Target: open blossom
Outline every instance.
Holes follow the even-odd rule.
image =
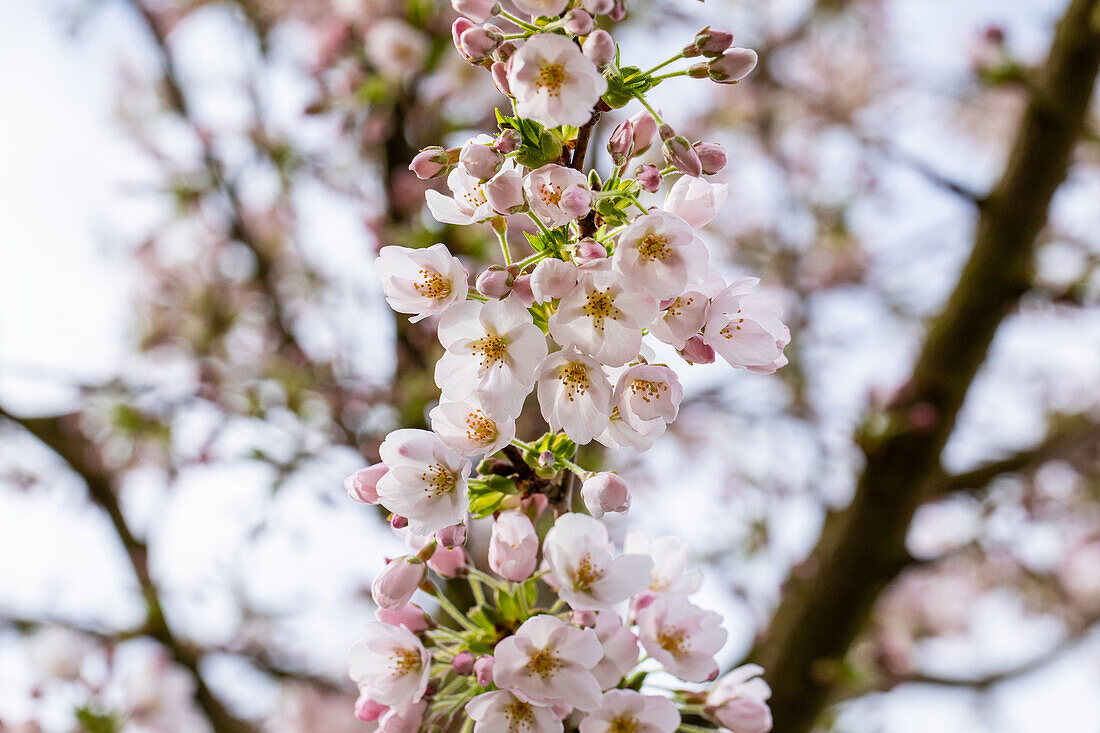
[[[613,605],[643,590],[648,585],[652,562],[648,557],[637,555],[625,555],[615,558],[606,527],[596,519],[582,514],[568,513],[559,517],[544,539],[544,557],[550,573],[550,579],[557,588],[560,597],[576,610],[610,610]]]
[[[637,612],[639,636],[645,650],[670,673],[688,682],[703,682],[717,677],[718,669],[714,656],[726,642],[727,633],[721,626],[721,616],[715,612],[701,609],[682,596],[658,597]]]
[[[612,611],[599,611],[596,616],[594,629],[603,649],[603,657],[592,670],[603,691],[615,687],[626,674],[637,665],[639,654],[639,647],[637,639],[629,628],[625,626],[618,614]]]
[[[683,349],[688,340],[700,332],[705,323],[707,312],[710,302],[707,296],[697,290],[690,290],[672,299],[661,315],[649,328],[654,337],[678,349]]]
[[[519,698],[539,705],[570,705],[581,710],[593,710],[600,705],[601,689],[591,670],[604,655],[595,631],[588,629],[578,629],[551,615],[542,614],[527,619],[514,634],[500,641],[494,649],[494,682],[500,688],[509,690]]]
[[[771,695],[770,686],[760,677],[765,670],[756,664],[746,664],[731,671],[718,680],[707,695],[705,703],[706,714],[713,720],[728,729],[733,733],[766,733],[772,728],[772,715],[766,701]]]
[[[724,184],[713,184],[701,178],[683,176],[676,181],[667,195],[664,206],[665,211],[677,215],[695,229],[699,229],[714,219],[728,197],[728,186]]]
[[[512,420],[497,421],[487,416],[484,411],[476,402],[468,400],[460,402],[443,401],[429,412],[429,416],[433,431],[449,446],[468,456],[492,454],[504,447],[515,437],[515,424]]]
[[[689,551],[687,546],[674,536],[665,536],[655,539],[651,539],[641,531],[634,530],[628,533],[624,539],[624,552],[649,556],[653,560],[653,565],[650,575],[649,591],[671,595],[689,595],[697,590],[702,582],[702,573],[698,570],[688,570],[689,562]]]
[[[591,118],[593,107],[606,90],[607,82],[594,65],[568,37],[545,33],[531,36],[508,61],[508,85],[517,102],[516,107],[518,116],[535,120],[549,127],[562,125],[583,126]]]
[[[637,217],[619,236],[617,246],[612,260],[616,271],[622,279],[634,283],[659,300],[675,297],[681,294],[689,283],[700,282],[707,272],[708,255],[705,245],[695,236],[691,226],[679,216],[666,212],[656,211]]]
[[[532,211],[549,227],[554,228],[562,226],[576,217],[562,208],[562,195],[570,186],[587,186],[587,177],[578,170],[554,164],[548,164],[530,172],[524,179],[524,192]]]
[[[583,501],[592,516],[598,519],[608,512],[624,513],[629,510],[631,498],[629,488],[624,480],[615,473],[607,472],[601,472],[589,476],[583,483],[581,491]]]
[[[651,448],[656,439],[662,435],[668,424],[660,418],[646,421],[634,420],[633,424],[623,417],[618,407],[613,407],[612,412],[605,431],[595,439],[609,448],[628,447],[642,453]]]
[[[781,320],[783,309],[775,299],[756,291],[759,278],[747,277],[734,282],[713,300],[708,310],[707,321],[703,331],[704,342],[711,347],[731,365],[763,373],[772,373],[788,362],[782,351],[790,340],[790,330]]]
[[[425,194],[427,206],[436,220],[446,224],[466,225],[486,220],[496,215],[486,195],[486,187],[492,185],[492,181],[511,170],[511,162],[506,162],[496,177],[487,181],[483,181],[467,172],[462,166],[455,166],[448,175],[447,184],[452,193],[451,197],[434,190],[428,190]]]
[[[521,411],[523,402],[535,382],[536,370],[547,351],[544,335],[533,323],[530,313],[518,298],[511,296],[503,300],[480,303],[469,301],[450,310],[440,322],[438,332],[439,338],[446,351],[436,366],[436,382],[446,399],[452,401],[477,400],[485,414],[499,420],[513,419]]]
[[[432,432],[412,429],[400,429],[389,434],[379,449],[380,456],[390,470],[378,483],[379,501],[386,509],[408,519],[410,530],[417,534],[429,534],[462,521],[469,505],[466,489],[471,463],[466,457],[448,446]]]
[[[371,587],[372,599],[380,608],[397,609],[406,605],[424,579],[426,570],[423,562],[417,558],[404,556],[396,558],[385,566],[382,572],[377,575]]]
[[[424,249],[413,249],[391,245],[382,248],[375,262],[375,270],[382,284],[386,299],[392,309],[400,313],[413,314],[411,321],[416,322],[433,315],[437,315],[454,305],[465,301],[468,290],[468,273],[457,258],[453,256],[444,244],[436,244]]]
[[[636,281],[612,271],[609,261],[604,260],[586,266],[580,274],[579,282],[560,302],[557,310],[549,319],[549,331],[555,341],[565,347],[573,347],[609,366],[621,366],[637,356],[641,348],[642,331],[657,318],[657,301],[643,290],[637,288]]]
[[[475,722],[473,733],[562,733],[563,724],[550,708],[533,704],[522,700],[509,691],[498,690],[481,694],[466,704],[465,711]]]
[[[352,680],[373,700],[384,705],[397,706],[420,700],[426,690],[430,672],[430,656],[420,640],[407,628],[378,622],[368,622],[359,640],[348,651],[349,673]]]
[[[539,368],[537,394],[543,416],[554,430],[562,430],[577,444],[587,443],[603,432],[607,425],[611,409],[612,387],[599,362],[572,349],[564,349],[547,356]]]
[[[627,730],[633,733],[674,733],[681,725],[681,717],[672,701],[664,697],[652,695],[643,695],[632,690],[612,690],[604,693],[599,709],[587,716],[581,723],[579,729],[580,733],[620,733]]]
[[[539,541],[532,522],[526,515],[519,512],[511,511],[501,513],[493,523],[488,553],[488,561],[491,569],[505,579],[515,582],[526,580],[534,571],[536,566]]]
[[[683,389],[675,372],[666,366],[642,364],[629,367],[621,374],[616,386],[613,401],[623,418],[632,425],[640,425],[648,421],[658,419],[670,424],[676,419],[683,394]]]

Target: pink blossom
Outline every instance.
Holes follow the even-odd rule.
[[[575,263],[582,266],[598,260],[607,259],[607,251],[604,245],[592,239],[583,239],[578,243],[575,251],[573,257]]]
[[[594,21],[591,15],[583,9],[579,8],[574,8],[567,13],[563,20],[563,29],[568,33],[578,36],[586,36],[592,33],[594,28]]]
[[[728,186],[724,184],[713,184],[700,178],[682,176],[672,187],[666,197],[664,209],[669,212],[678,216],[695,229],[701,228],[713,220],[728,198]]]
[[[483,191],[488,203],[494,212],[503,215],[509,215],[523,210],[527,206],[523,191],[523,182],[519,172],[513,169],[505,169],[484,186]]]
[[[562,198],[566,189],[574,186],[585,187],[588,179],[577,170],[554,164],[547,164],[529,173],[524,180],[523,188],[532,211],[550,228],[560,227],[577,217],[562,207]]]
[[[550,573],[549,580],[556,586],[559,596],[575,610],[610,610],[615,604],[646,588],[652,564],[650,558],[639,555],[624,555],[613,558],[613,548],[604,525],[592,517],[576,513],[568,513],[561,516],[547,534],[544,543],[544,557]]]
[[[591,117],[593,108],[606,89],[606,81],[593,64],[570,39],[564,36],[543,33],[531,36],[509,60],[508,85],[516,100],[517,115],[552,127],[562,125],[583,126]],[[551,0],[564,7],[565,0]]]
[[[542,414],[553,430],[563,430],[573,440],[579,444],[585,444],[603,432],[610,416],[612,389],[610,383],[599,362],[569,347],[548,356],[539,367],[537,394]]]
[[[466,704],[465,711],[475,722],[473,733],[549,733],[562,733],[563,724],[550,708],[533,704],[518,697],[509,691],[498,690],[481,694]]]
[[[426,203],[434,218],[441,223],[463,225],[479,222],[493,217],[495,213],[487,198],[485,188],[489,184],[470,174],[461,166],[456,166],[447,177],[447,184],[453,196],[447,196],[435,190],[430,190],[425,193]],[[513,169],[510,161],[505,163],[498,175],[503,175],[505,171]],[[474,140],[484,142],[492,141],[488,136],[480,136]]]
[[[507,637],[498,643],[494,650],[493,680],[498,687],[512,691],[519,698],[538,705],[558,705],[567,704],[581,710],[592,710],[599,706],[601,689],[591,670],[603,656],[602,648],[595,632],[590,629],[577,629],[553,616],[543,614],[527,619],[512,636]]]
[[[386,508],[409,519],[409,528],[416,534],[426,535],[462,521],[468,508],[466,478],[472,465],[465,456],[445,445],[439,437],[426,430],[402,429],[390,433],[379,448],[379,453],[390,470],[378,483],[379,502]]]
[[[458,547],[464,545],[466,541],[468,532],[466,523],[460,523],[443,529],[436,532],[436,538],[439,543],[445,547],[450,548]]]
[[[382,462],[372,466],[360,469],[344,480],[344,486],[350,498],[360,503],[373,504],[378,504],[377,481],[388,472],[388,468]]]
[[[624,730],[633,733],[673,733],[680,727],[681,717],[672,701],[665,697],[652,695],[643,695],[632,690],[612,690],[604,693],[599,709],[587,716],[580,724],[579,733],[619,733]]]
[[[689,283],[701,282],[707,271],[708,255],[706,248],[694,234],[691,225],[675,214],[657,211],[639,216],[619,235],[613,259],[615,271],[624,279],[643,289],[658,300],[675,297],[681,294]]]
[[[386,565],[382,572],[375,577],[371,587],[372,598],[380,608],[397,609],[407,604],[424,579],[426,570],[422,561],[414,557],[403,556],[394,559]]]
[[[633,423],[624,418],[618,407],[613,407],[606,429],[597,439],[601,443],[609,448],[628,447],[642,453],[649,449],[658,437],[663,434],[667,426],[664,420],[658,419],[643,421],[633,418]]]
[[[636,612],[640,640],[646,651],[670,673],[688,682],[705,682],[718,674],[718,668],[714,656],[725,643],[728,634],[721,626],[721,615],[701,609],[682,596],[656,597],[649,604]]]
[[[657,167],[650,164],[640,165],[635,174],[636,179],[643,190],[651,193],[655,192],[660,188],[662,180],[661,174]]]
[[[586,507],[594,518],[600,519],[606,512],[626,513],[630,508],[630,495],[629,488],[625,481],[615,473],[607,472],[602,472],[591,475],[582,483],[581,494]]]
[[[716,353],[714,349],[705,343],[701,335],[695,335],[686,341],[680,352],[684,359],[691,364],[708,364],[713,363],[716,359]]]
[[[669,423],[675,420],[684,393],[675,371],[665,366],[644,364],[638,364],[630,367],[621,374],[616,386],[614,397],[614,403],[625,420],[637,428],[640,423],[656,419]]]
[[[460,163],[465,171],[473,177],[484,181],[490,179],[499,172],[504,161],[504,156],[489,144],[479,142],[475,139],[467,142],[462,148],[459,158]]]
[[[418,733],[427,707],[427,700],[419,700],[414,702],[410,702],[400,706],[392,707],[383,714],[379,720],[378,733]]]
[[[499,267],[491,267],[478,275],[475,283],[477,291],[489,298],[501,299],[507,296],[511,291],[511,286],[514,279],[511,273]]]
[[[587,36],[582,45],[583,54],[597,67],[604,67],[615,58],[616,44],[612,36],[606,30],[598,29]]]
[[[790,331],[781,320],[783,309],[776,300],[756,291],[760,279],[748,277],[737,280],[712,301],[707,314],[707,321],[703,331],[704,341],[733,366],[763,373],[772,373],[788,362],[782,351],[790,340]]]
[[[412,315],[411,321],[416,322],[430,316],[439,315],[451,307],[465,300],[468,291],[467,272],[458,259],[453,256],[444,244],[436,244],[424,249],[413,249],[396,246],[383,246],[374,264],[376,273],[381,281],[389,305],[395,311]]]
[[[361,692],[355,704],[355,713],[357,718],[365,722],[374,722],[390,708],[371,699],[367,695]]]
[[[531,288],[536,302],[545,302],[562,298],[577,285],[578,277],[577,266],[555,258],[548,258],[539,262],[531,275]]]
[[[600,611],[595,614],[594,628],[603,650],[603,656],[592,671],[603,691],[617,686],[623,677],[638,664],[639,648],[637,639],[629,628],[625,626],[618,614],[612,611]]]
[[[562,211],[570,216],[574,219],[578,219],[588,214],[591,210],[592,195],[586,185],[573,184],[567,187],[562,193],[560,201],[560,206]]]
[[[747,664],[733,670],[720,678],[707,695],[705,705],[706,714],[713,720],[733,733],[767,733],[772,727],[772,716],[766,701],[771,696],[771,690],[765,681],[759,677],[764,673],[764,669],[754,664]]]
[[[531,520],[525,515],[518,512],[511,511],[501,513],[493,523],[488,553],[488,561],[491,569],[505,579],[515,582],[526,580],[534,571],[536,566],[539,541]]]
[[[650,333],[658,339],[679,349],[683,349],[687,341],[698,333],[705,323],[710,300],[702,293],[694,289],[682,293],[670,302],[661,315],[650,327]]]
[[[430,656],[418,638],[408,628],[370,621],[366,626],[359,640],[349,649],[348,656],[350,678],[360,687],[360,691],[376,702],[391,706],[398,706],[420,700],[426,690],[430,672]]]
[[[495,658],[490,654],[486,654],[479,657],[475,662],[473,668],[478,684],[483,687],[488,687],[492,682],[493,669],[495,665]]]

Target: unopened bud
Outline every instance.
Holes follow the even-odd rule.
[[[567,187],[562,193],[559,200],[559,205],[563,212],[575,219],[585,216],[591,209],[592,194],[586,187],[575,184]]]
[[[452,662],[452,667],[456,674],[463,676],[471,674],[474,669],[475,661],[472,653],[468,650],[463,650],[456,655]]]
[[[625,120],[616,127],[608,140],[607,149],[612,158],[614,166],[622,166],[630,156],[633,148],[634,132],[634,126],[630,120]]]
[[[499,46],[504,38],[495,26],[486,25],[472,27],[462,32],[460,36],[460,50],[469,60],[481,60],[490,56]]]
[[[727,155],[723,146],[717,143],[707,142],[698,142],[693,146],[700,160],[704,175],[713,175],[721,171],[727,165]]]
[[[452,39],[455,46],[464,57],[467,57],[462,48],[461,37],[464,32],[477,26],[470,19],[463,17],[459,17],[453,22],[451,27]]]
[[[603,15],[608,13],[614,8],[614,0],[581,0],[581,6],[592,15]]]
[[[555,465],[557,461],[556,455],[549,451],[542,451],[537,460],[539,466],[548,468]]]
[[[660,187],[662,179],[660,172],[655,166],[649,164],[645,164],[638,167],[635,173],[635,177],[641,187],[648,192],[656,192]]]
[[[384,463],[378,463],[372,466],[358,470],[352,475],[345,479],[344,486],[350,498],[360,503],[377,504],[379,499],[377,492],[377,483],[389,470]]]
[[[578,244],[573,257],[574,261],[579,265],[583,265],[593,261],[605,259],[607,255],[606,247],[593,239],[583,239]]]
[[[607,472],[600,472],[590,476],[583,482],[581,490],[582,498],[591,515],[598,519],[608,512],[624,513],[629,510],[631,499],[629,489],[625,481],[615,473]]]
[[[595,611],[589,610],[575,610],[572,619],[575,625],[582,628],[591,628],[595,626],[597,616]]]
[[[499,12],[500,8],[499,4],[494,0],[451,0],[451,5],[456,12],[469,18],[479,23],[484,22]]]
[[[501,299],[508,295],[511,290],[513,279],[510,273],[503,269],[491,268],[479,274],[476,280],[476,287],[479,293],[490,298]]]
[[[663,146],[664,157],[668,163],[689,176],[698,177],[702,174],[702,167],[698,155],[687,139],[682,136],[677,136],[665,139]]]
[[[487,201],[494,211],[502,215],[509,215],[523,210],[526,206],[522,188],[522,179],[517,170],[505,170],[495,177],[488,183],[482,189]]]
[[[575,8],[567,13],[563,21],[563,29],[570,34],[578,36],[586,36],[593,32],[594,26],[594,22],[592,16],[586,11],[580,8]]]
[[[478,684],[482,687],[488,687],[492,682],[493,675],[492,675],[495,662],[494,657],[489,653],[478,658],[474,663],[473,668]]]
[[[445,173],[450,164],[446,150],[438,146],[434,146],[422,149],[410,163],[409,168],[418,178],[425,180],[438,177]]]
[[[499,153],[506,154],[513,152],[520,147],[522,140],[520,133],[513,129],[509,128],[501,132],[494,141],[492,145]]]
[[[460,523],[437,531],[436,538],[440,544],[449,549],[463,545],[466,541],[467,537],[467,527],[465,523]]]
[[[403,529],[408,526],[408,520],[406,517],[395,514],[391,518],[390,523],[392,528],[396,530]]]
[[[624,0],[615,0],[612,9],[608,13],[608,17],[613,21],[618,22],[624,20],[627,14]]]
[[[722,55],[731,45],[733,40],[733,35],[729,31],[721,30],[715,30],[708,27],[699,32],[696,36],[695,45],[704,56],[715,57]]]
[[[716,358],[716,354],[713,348],[705,343],[700,335],[695,335],[688,339],[680,352],[684,359],[690,363],[695,364],[706,364],[713,363]]]
[[[512,290],[524,305],[530,307],[535,301],[534,294],[531,285],[531,276],[524,274],[516,277],[514,281]]]
[[[610,33],[602,29],[597,29],[587,36],[582,45],[583,54],[598,67],[603,67],[614,59],[616,47],[615,42]]]
[[[489,145],[475,142],[471,140],[464,145],[460,154],[460,163],[465,171],[473,177],[483,181],[493,177],[500,169],[504,160],[504,155]]]
[[[510,88],[507,77],[507,64],[502,61],[497,61],[492,64],[490,69],[493,82],[497,89],[506,96],[510,95]]]
[[[416,558],[402,556],[391,561],[374,580],[371,589],[373,601],[381,608],[394,609],[403,607],[407,604],[425,577],[425,564]]]
[[[753,49],[733,48],[728,50],[720,57],[712,60],[709,64],[709,74],[711,79],[720,83],[737,83],[748,75],[756,66],[758,62],[758,55]]]

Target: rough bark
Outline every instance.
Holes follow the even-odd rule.
[[[1098,0],[1073,0],[1059,25],[1047,61],[1037,73],[1013,148],[1000,181],[983,201],[972,252],[943,311],[933,323],[908,384],[888,410],[885,431],[860,438],[867,462],[851,506],[828,517],[819,543],[808,560],[793,573],[773,622],[752,656],[766,667],[777,733],[806,733],[827,703],[850,645],[866,623],[877,596],[905,563],[904,538],[915,510],[933,491],[942,474],[940,456],[974,376],[985,359],[996,330],[1032,283],[1037,236],[1046,222],[1050,201],[1066,174],[1075,144],[1082,134],[1100,60],[1100,30],[1097,26]]]

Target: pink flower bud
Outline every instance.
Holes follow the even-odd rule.
[[[526,580],[536,569],[539,540],[531,520],[525,515],[515,511],[507,511],[500,514],[492,526],[488,555],[488,561],[491,569],[505,579],[516,582]]]
[[[636,179],[644,190],[652,193],[657,191],[660,187],[662,179],[660,172],[654,165],[647,164],[638,167],[635,175]]]
[[[584,265],[597,260],[601,260],[607,258],[607,251],[604,245],[592,239],[583,239],[578,244],[573,257],[575,262],[579,265]]]
[[[586,11],[579,8],[575,8],[567,13],[563,21],[563,29],[568,33],[578,36],[586,36],[593,32],[594,26],[594,22],[592,16]]]
[[[581,5],[584,9],[592,15],[603,15],[608,13],[614,8],[614,0],[582,0]]]
[[[575,219],[585,216],[591,209],[592,194],[585,186],[575,184],[567,187],[562,193],[559,200],[559,205],[563,212]]]
[[[378,621],[394,626],[403,626],[413,633],[418,633],[433,626],[431,619],[426,611],[414,603],[409,603],[403,607],[396,609],[379,608],[376,612],[376,617]]]
[[[535,301],[534,294],[531,285],[531,276],[524,274],[516,277],[513,283],[513,291],[527,307],[531,306]]]
[[[494,84],[499,91],[506,96],[510,96],[510,88],[507,76],[507,64],[502,61],[495,61],[491,67],[491,74]],[[500,152],[512,152],[502,150]]]
[[[722,55],[730,46],[733,40],[733,35],[729,31],[721,30],[715,30],[708,27],[701,31],[696,35],[695,44],[699,51],[704,55],[714,57]]]
[[[689,176],[697,177],[702,174],[702,167],[698,155],[687,139],[682,136],[678,135],[664,140],[663,151],[665,159],[668,163]]]
[[[403,529],[408,526],[408,520],[406,517],[395,514],[391,516],[390,523],[393,529],[398,530]]]
[[[680,352],[684,359],[690,363],[695,364],[706,364],[713,363],[716,358],[716,354],[713,348],[705,343],[700,335],[695,335],[688,339]]]
[[[495,31],[495,26],[486,25],[484,26],[475,26],[462,32],[460,36],[460,50],[469,60],[481,60],[490,56],[499,46],[503,39],[501,34]]]
[[[494,211],[502,215],[507,215],[521,211],[526,207],[523,191],[523,181],[517,170],[506,170],[501,173],[482,188],[488,202]]]
[[[625,481],[615,473],[607,472],[600,472],[590,476],[583,482],[581,490],[582,498],[591,515],[598,519],[608,512],[626,513],[630,506],[630,496],[629,489]]]
[[[493,675],[493,669],[495,661],[491,654],[487,654],[478,658],[475,662],[473,668],[478,684],[483,687],[487,687],[492,683]]]
[[[378,720],[383,714],[389,710],[389,707],[376,702],[368,697],[366,693],[361,693],[355,703],[355,713],[357,718],[365,722],[373,722]]]
[[[392,560],[375,579],[371,587],[372,598],[380,608],[395,609],[405,606],[424,579],[426,571],[425,565],[417,559],[405,556]]]
[[[499,5],[493,0],[451,0],[452,7],[456,12],[469,18],[479,23],[484,22],[499,11]]]
[[[482,272],[476,279],[476,287],[479,293],[489,298],[502,299],[510,293],[513,280],[513,276],[503,268],[495,267]]]
[[[615,0],[612,9],[608,13],[608,17],[613,21],[618,22],[624,20],[627,14],[624,0]]]
[[[437,541],[443,546],[447,548],[452,548],[460,546],[466,543],[468,529],[465,523],[461,523],[439,530],[436,534]]]
[[[720,83],[737,83],[748,75],[756,66],[758,62],[758,55],[754,50],[742,48],[731,48],[722,56],[711,61],[708,65],[709,74],[711,79]]]
[[[602,29],[597,29],[587,36],[582,45],[583,54],[598,67],[604,66],[614,59],[616,46],[613,38],[608,32]]]
[[[449,168],[450,162],[446,151],[442,147],[434,146],[422,150],[414,157],[408,168],[421,179],[425,180],[441,176]]]
[[[462,48],[461,37],[464,32],[477,26],[472,21],[464,17],[459,17],[453,23],[451,29],[453,42],[456,48],[466,57],[466,55]]]
[[[709,716],[724,727],[742,733],[766,733],[772,729],[772,716],[766,703],[758,699],[747,697],[727,701],[719,708],[713,711],[708,711]]]
[[[727,155],[723,146],[717,143],[705,142],[698,142],[693,146],[700,160],[704,175],[713,175],[721,171],[727,165]]]
[[[529,496],[520,501],[519,510],[525,514],[534,522],[545,512],[549,505],[549,500],[545,494],[538,493]]]
[[[578,279],[577,266],[555,258],[548,258],[539,262],[530,276],[530,284],[536,302],[545,302],[563,297],[576,286]]]
[[[595,611],[589,610],[577,610],[573,612],[573,624],[582,628],[590,628],[595,626],[596,624],[597,615]]]
[[[455,656],[452,662],[452,666],[456,674],[464,676],[473,672],[475,662],[473,654],[468,650],[464,650]]]
[[[485,144],[469,141],[463,146],[459,159],[464,170],[470,175],[481,180],[487,180],[495,175],[499,171],[504,160],[504,156],[492,147]]]
[[[350,498],[361,503],[378,504],[377,482],[388,472],[388,468],[382,462],[359,470],[344,480],[344,486]]]
[[[522,141],[522,137],[518,131],[509,128],[501,132],[494,141],[492,145],[499,153],[506,154],[513,152],[519,148]]]
[[[555,465],[557,461],[556,455],[549,451],[542,451],[538,458],[538,465],[545,468]]]
[[[633,149],[635,154],[639,154],[649,147],[658,131],[658,125],[654,117],[646,110],[642,110],[630,118],[633,129]]]
[[[630,120],[626,120],[619,124],[612,133],[607,144],[607,149],[612,158],[614,165],[619,166],[623,165],[632,152],[634,137],[634,127]]]
[[[436,549],[427,563],[430,568],[445,578],[453,578],[461,574],[467,563],[467,555],[462,547],[447,548],[437,544]]]

